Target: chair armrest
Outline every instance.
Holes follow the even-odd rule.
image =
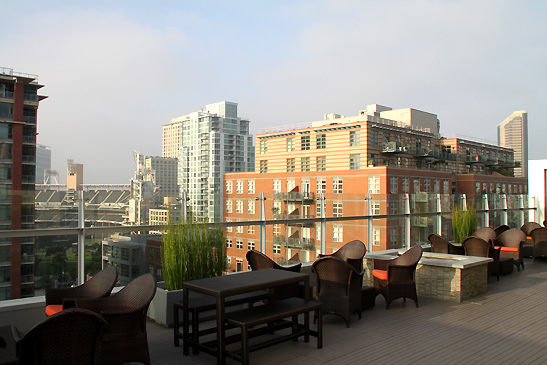
[[[79,296],[81,290],[77,287],[70,288],[46,288],[45,294],[46,300],[46,305],[54,304],[59,305],[63,304],[63,300],[66,298],[75,298]]]
[[[379,270],[387,270],[387,268],[389,264],[392,260],[374,259],[373,260],[373,268]]]
[[[388,265],[387,271],[388,283],[397,282],[410,282],[414,281],[414,276],[416,265]]]
[[[105,298],[77,298],[73,300],[75,308],[87,309],[96,313],[100,314],[101,311],[105,310],[110,309],[109,301],[109,297]]]

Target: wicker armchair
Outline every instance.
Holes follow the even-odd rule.
[[[532,258],[534,262],[536,257],[547,257],[547,228],[543,227],[538,228],[534,229],[530,233],[533,239],[533,244],[534,242]]]
[[[363,258],[367,251],[366,247],[362,241],[358,240],[354,240],[347,243],[340,248],[335,252],[329,255],[320,254],[318,258],[329,257],[335,257],[339,259],[347,262],[355,268],[359,272],[363,270]]]
[[[456,246],[452,244],[447,240],[437,234],[432,233],[428,237],[428,239],[431,244],[432,252],[437,253],[453,254],[464,255],[464,249],[460,246]]]
[[[501,235],[494,240],[494,246],[501,249],[500,258],[512,258],[515,265],[519,272],[521,265],[524,270],[523,255],[523,246],[527,239],[525,233],[519,229],[512,228],[500,234]]]
[[[48,316],[59,312],[69,304],[64,304],[66,298],[70,304],[71,300],[69,299],[84,298],[94,298],[107,297],[111,292],[117,282],[118,274],[117,270],[114,266],[109,266],[98,273],[82,285],[70,288],[46,288],[45,294],[46,300],[46,313]]]
[[[511,228],[507,225],[503,224],[495,228],[494,230],[496,234],[496,238],[498,236],[505,231],[510,229]]]
[[[88,310],[72,308],[50,316],[35,326],[22,336],[16,328],[12,326],[16,349],[17,359],[20,364],[102,364],[101,356],[101,342],[107,323],[101,316]]]
[[[389,309],[390,303],[394,300],[402,297],[405,302],[407,298],[413,299],[418,307],[418,302],[416,290],[415,275],[415,271],[418,263],[422,256],[423,250],[421,246],[414,246],[408,250],[402,255],[390,260],[386,260],[374,259],[374,269],[372,273],[374,281],[374,285],[377,292],[383,295],[386,301],[386,309]]]
[[[328,313],[339,315],[346,321],[346,325],[349,329],[351,315],[356,311],[359,315],[359,319],[361,319],[361,291],[363,279],[363,271],[359,272],[350,264],[345,261],[333,256],[329,256],[316,260],[312,266],[312,272],[314,272],[316,277],[316,294],[317,298],[323,305],[322,314]]]
[[[532,257],[533,255],[533,250],[534,244],[533,239],[531,236],[531,231],[537,228],[543,227],[538,223],[534,222],[527,222],[522,225],[520,229],[524,232],[527,237],[527,239],[524,244],[523,247],[523,251],[522,253],[523,257]]]
[[[502,259],[500,262],[500,248],[495,248],[490,241],[488,242],[478,237],[471,236],[465,239],[462,244],[467,256],[488,257],[493,259],[493,262],[488,263],[488,275],[492,275],[496,276],[499,282],[500,275],[504,275],[512,272],[513,263],[511,259]]]
[[[497,235],[495,230],[489,227],[482,227],[474,232],[471,236],[481,238],[487,242],[490,240],[492,240],[496,239]]]
[[[148,273],[137,277],[121,290],[109,297],[93,299],[75,299],[76,308],[83,308],[91,310],[103,316],[108,324],[108,330],[104,336],[102,355],[103,362],[110,364],[121,364],[125,362],[139,362],[150,364],[146,327],[146,316],[149,305],[156,293],[156,280],[152,274]]]

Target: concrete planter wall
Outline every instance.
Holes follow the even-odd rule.
[[[156,294],[149,307],[148,314],[149,318],[162,325],[168,327],[173,327],[174,323],[173,316],[173,303],[178,301],[183,302],[183,290],[175,290],[169,291],[164,289],[164,282],[159,282],[157,289]]]

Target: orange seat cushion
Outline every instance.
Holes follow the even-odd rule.
[[[59,312],[63,310],[63,305],[50,305],[46,306],[46,313],[49,317],[50,316]]]
[[[373,276],[381,280],[387,280],[387,272],[386,270],[382,270],[374,269],[372,273]]]
[[[501,247],[501,251],[510,252],[519,252],[519,248],[511,247]]]
[[[534,239],[530,236],[527,236],[527,240],[532,240]]]

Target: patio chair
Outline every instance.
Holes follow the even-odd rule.
[[[533,244],[534,242],[532,257],[533,263],[536,257],[547,257],[547,228],[543,227],[538,228],[534,229],[530,233],[533,239]]]
[[[374,281],[374,285],[377,292],[383,295],[386,301],[386,309],[389,309],[390,303],[394,300],[402,297],[405,302],[407,298],[413,299],[418,309],[418,302],[415,279],[415,273],[417,265],[422,256],[423,250],[421,246],[414,246],[398,257],[389,260],[373,259],[374,268],[372,273]]]
[[[523,251],[522,253],[523,257],[532,257],[533,253],[533,251],[534,243],[530,233],[534,229],[542,227],[539,223],[533,222],[527,222],[522,225],[520,229],[524,232],[527,237],[527,239],[524,244],[523,247]]]
[[[496,237],[500,235],[502,233],[511,228],[507,225],[503,224],[495,228],[494,230],[496,234]]]
[[[363,271],[359,272],[352,265],[345,261],[333,256],[328,256],[319,259],[313,263],[311,271],[315,273],[316,279],[316,295],[318,300],[323,304],[322,313],[326,313],[335,314],[345,319],[347,328],[350,328],[350,318],[353,313],[357,312],[361,320],[361,292],[363,277]]]
[[[488,242],[478,237],[471,236],[465,239],[462,245],[463,245],[466,256],[488,257],[493,259],[493,262],[488,263],[488,276],[492,275],[496,276],[499,282],[500,275],[504,275],[512,272],[513,266],[512,259],[500,259],[500,249],[494,247],[490,241]]]
[[[474,232],[471,236],[482,238],[483,240],[487,241],[496,239],[497,235],[495,230],[489,227],[482,227]]]
[[[519,229],[515,228],[512,228],[502,233],[493,241],[495,248],[501,248],[500,257],[503,258],[507,257],[512,259],[519,272],[521,265],[524,270],[522,250],[523,246],[527,239],[525,233]]]
[[[432,252],[436,253],[453,254],[463,255],[464,251],[462,246],[456,246],[451,243],[440,235],[432,233],[428,237],[428,239],[431,244]]]
[[[101,356],[101,342],[107,323],[101,316],[91,311],[83,309],[70,308],[46,318],[22,336],[16,327],[11,326],[16,348],[17,361],[21,364],[102,364]]]
[[[108,330],[104,336],[102,351],[102,362],[110,364],[121,364],[125,362],[141,362],[145,364],[150,364],[146,327],[146,316],[149,305],[156,292],[156,280],[152,274],[147,273],[135,279],[118,292],[106,298],[87,299],[75,298],[75,307],[91,310],[101,315],[108,322]]]
[[[114,266],[109,266],[98,273],[82,285],[69,288],[46,288],[45,294],[46,300],[46,314],[49,316],[62,311],[65,300],[68,300],[78,298],[94,298],[107,297],[111,292],[117,282],[118,274],[117,270]]]
[[[355,268],[360,273],[363,269],[363,258],[366,253],[366,247],[362,241],[358,240],[354,240],[347,243],[340,248],[335,252],[329,255],[320,254],[318,258],[327,257],[335,257],[339,259],[347,262]]]

